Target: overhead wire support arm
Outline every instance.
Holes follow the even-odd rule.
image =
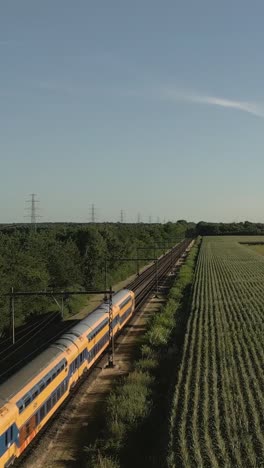
[[[75,291],[52,291],[54,290],[48,291],[14,291],[12,287],[13,292],[7,293],[2,295],[6,297],[27,296],[50,296],[50,297],[54,295],[59,296],[77,295],[96,294],[110,294],[110,290],[97,290]],[[111,290],[112,294],[115,292]]]
[[[1,295],[3,297],[9,297],[10,321],[12,332],[12,343],[15,344],[15,297],[32,296],[41,296],[52,297],[55,302],[58,306],[61,312],[62,320],[64,313],[64,299],[71,295],[77,295],[98,294],[102,294],[106,295],[109,294],[111,298],[114,292],[112,289],[108,290],[97,290],[75,291],[53,291],[55,290],[47,291],[14,291],[14,288],[12,287],[9,292]],[[55,296],[61,297],[61,305],[58,301]]]

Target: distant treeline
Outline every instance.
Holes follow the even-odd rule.
[[[107,287],[136,272],[136,262],[118,261],[117,258],[142,258],[153,259],[155,254],[160,255],[164,249],[169,248],[183,237],[193,234],[195,225],[182,220],[176,223],[156,224],[124,224],[120,223],[90,224],[60,224],[38,225],[35,232],[30,225],[11,226],[0,226],[0,311],[1,317],[0,330],[9,327],[10,318],[8,298],[2,296],[13,287],[15,291],[32,291],[45,290],[51,288],[58,290],[76,289],[75,290],[104,288],[105,274],[105,264],[107,268]],[[16,299],[16,323],[22,323],[32,315],[41,314],[54,309],[51,299],[43,297],[25,297]],[[65,303],[69,313],[74,313],[78,311],[78,302],[75,297]],[[155,245],[159,247],[156,252],[150,248]],[[141,266],[149,261],[140,261]]]
[[[200,236],[209,235],[242,235],[264,235],[264,223],[252,223],[248,221],[236,223],[211,223],[200,221],[196,226],[196,235],[202,235]]]

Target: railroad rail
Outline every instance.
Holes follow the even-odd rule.
[[[179,244],[177,245],[166,254],[158,258],[153,265],[152,265],[147,269],[133,281],[127,285],[127,288],[133,290],[136,296],[136,311],[144,305],[148,298],[155,288],[157,293],[157,282],[159,283],[168,273],[186,250],[191,242],[193,240],[189,238],[184,240]]]

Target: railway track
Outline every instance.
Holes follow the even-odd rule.
[[[178,245],[167,254],[159,258],[157,264],[152,265],[126,287],[132,289],[136,295],[136,311],[133,320],[139,315],[139,311],[146,302],[150,295],[156,290],[157,278],[160,284],[182,256],[191,243],[192,239],[187,239]],[[58,424],[56,425],[59,417],[59,427],[67,423],[70,417],[70,412],[66,409],[74,399],[77,393],[82,392],[82,388],[88,377],[88,384],[93,382],[107,362],[106,351],[98,360],[90,371],[79,381],[61,407],[57,411],[51,420],[45,426],[22,455],[15,463],[15,467],[23,467],[29,456],[33,454],[40,441],[43,436],[47,435],[49,440],[53,439],[56,435],[58,431]],[[126,327],[120,334],[120,336],[127,333]]]
[[[158,285],[160,282],[168,273],[186,250],[190,244],[192,239],[186,239],[176,246],[168,253],[158,258],[153,265],[152,265],[147,269],[133,281],[127,285],[127,288],[133,290],[136,296],[136,311],[144,305],[148,298],[150,293],[154,291],[158,292]]]

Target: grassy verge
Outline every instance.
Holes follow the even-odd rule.
[[[87,467],[116,468],[122,466],[131,467],[136,465],[145,466],[157,466],[161,467],[166,459],[166,454],[169,413],[172,391],[175,381],[175,367],[179,366],[181,354],[188,317],[188,306],[195,263],[197,255],[198,243],[196,243],[188,255],[186,262],[180,269],[175,283],[170,291],[166,304],[160,311],[151,318],[148,331],[144,337],[140,349],[140,358],[135,362],[134,369],[128,376],[121,379],[109,396],[106,405],[106,423],[103,437],[87,449]]]

